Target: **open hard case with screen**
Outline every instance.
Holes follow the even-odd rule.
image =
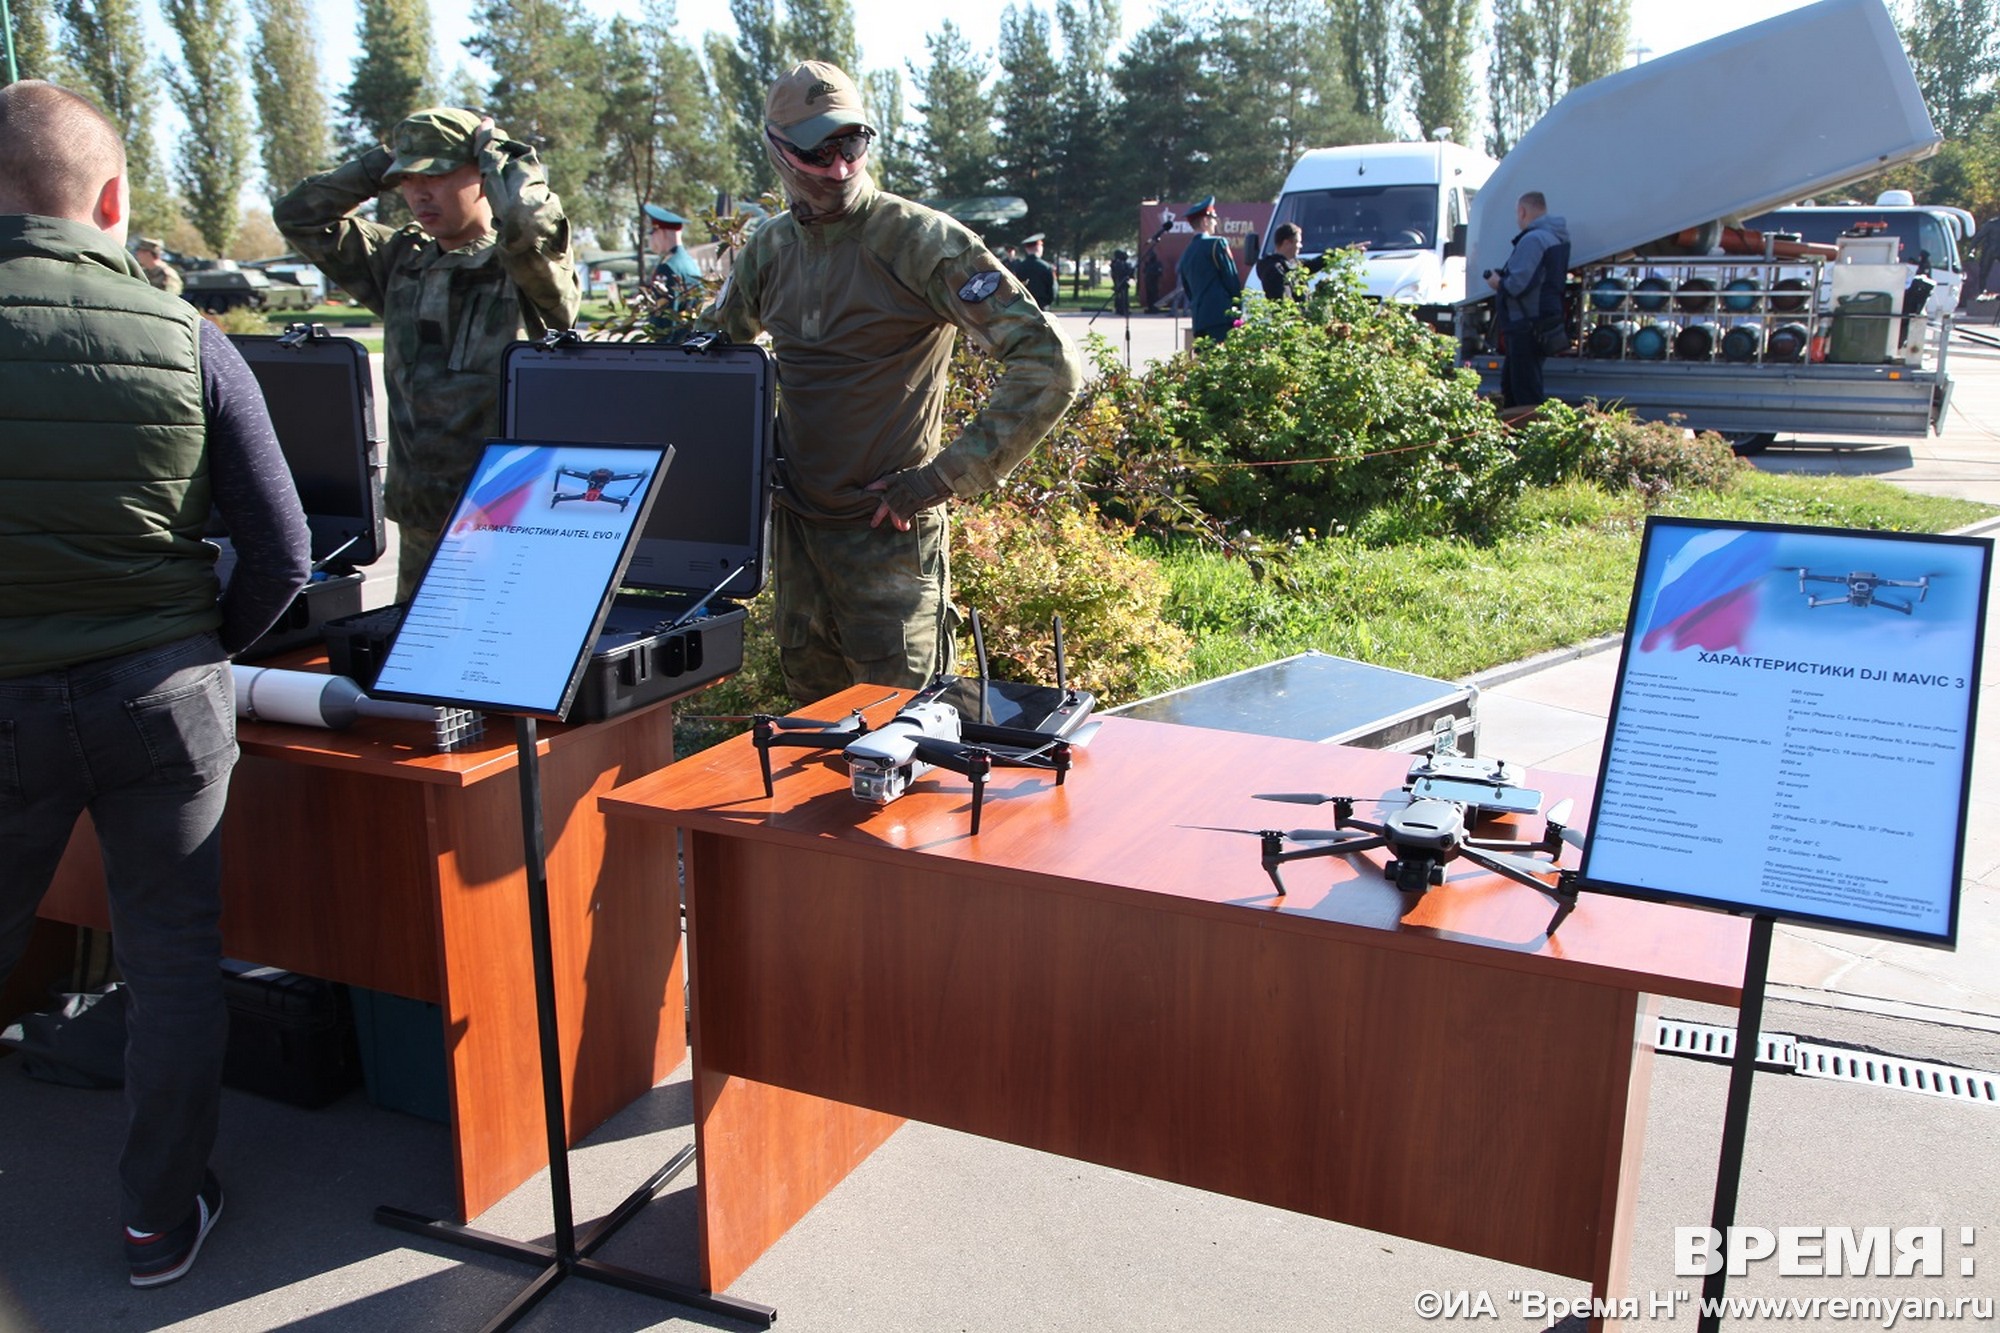
[[[676,455],[601,632],[569,720],[594,722],[699,687],[741,668],[746,612],[740,604],[766,581],[770,459],[774,437],[775,377],[769,355],[755,346],[715,345],[699,352],[662,344],[586,342],[570,333],[510,347],[503,365],[502,432],[511,438],[552,442],[672,444]],[[329,646],[335,667],[366,685],[372,680],[401,612],[390,606],[329,629]]]
[[[318,642],[326,622],[361,611],[364,575],[357,571],[378,559],[384,548],[381,442],[375,426],[372,378],[366,348],[355,340],[329,336],[322,325],[298,325],[281,336],[235,336],[231,338],[259,383],[308,521],[315,576],[265,635],[237,656],[247,662]],[[226,583],[236,558],[224,535],[219,538],[218,574]]]

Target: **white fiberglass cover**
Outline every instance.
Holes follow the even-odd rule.
[[[1676,232],[1786,204],[1934,151],[1941,137],[1933,127],[1892,19],[1880,0],[1823,0],[1610,75],[1567,93],[1508,153],[1474,204],[1469,234],[1468,275],[1504,265],[1516,232],[1515,205],[1521,193],[1538,190],[1546,194],[1550,213],[1565,218],[1572,241],[1571,266],[1593,263]],[[1469,294],[1482,299],[1491,293],[1475,280]]]

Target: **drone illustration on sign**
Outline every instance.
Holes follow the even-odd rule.
[[[1552,936],[1577,904],[1576,871],[1559,865],[1564,844],[1582,847],[1583,833],[1566,824],[1573,802],[1562,801],[1546,815],[1539,839],[1479,838],[1470,831],[1482,817],[1504,813],[1531,814],[1540,810],[1541,793],[1518,785],[1521,775],[1516,766],[1459,755],[1452,743],[1449,719],[1441,721],[1433,749],[1414,760],[1402,791],[1378,797],[1289,792],[1256,794],[1255,799],[1298,804],[1335,806],[1333,829],[1213,829],[1259,837],[1262,865],[1280,897],[1287,893],[1279,868],[1292,861],[1386,849],[1391,853],[1381,870],[1401,893],[1416,896],[1445,881],[1445,866],[1459,858],[1538,890],[1557,905],[1545,933]],[[1388,807],[1378,821],[1356,818],[1356,805],[1375,802]]]
[[[603,502],[617,505],[621,511],[627,507],[633,497],[632,491],[622,495],[605,494],[605,487],[617,482],[643,480],[647,474],[643,472],[618,473],[609,468],[596,468],[589,471],[566,467],[559,467],[549,507],[553,508],[559,503],[574,501]],[[584,490],[566,494],[561,490],[563,477],[583,482]]]
[[[1799,581],[1799,591],[1807,596],[1809,609],[1837,605],[1874,606],[1908,615],[1913,614],[1914,604],[1926,600],[1931,576],[1927,574],[1908,580],[1885,578],[1871,572],[1859,571],[1844,574],[1819,574],[1802,567],[1787,567],[1796,569]],[[1807,587],[1808,583],[1845,585],[1845,592],[1838,595],[1820,596]],[[1916,597],[1884,595],[1881,589],[1916,589]]]
[[[849,771],[851,793],[857,800],[880,808],[894,802],[933,769],[944,769],[971,779],[970,833],[979,833],[986,784],[995,768],[1030,768],[1054,773],[1056,786],[1062,786],[1078,749],[1085,748],[1099,724],[1084,722],[1096,702],[1090,693],[1067,687],[1059,616],[1055,623],[1058,684],[1052,688],[986,679],[982,638],[976,613],[972,621],[982,675],[974,679],[942,674],[908,699],[888,722],[872,728],[865,714],[896,697],[892,694],[834,720],[764,714],[730,715],[710,719],[750,722],[767,799],[775,794],[770,750],[776,748],[840,749]],[[990,721],[997,713],[1009,721]]]

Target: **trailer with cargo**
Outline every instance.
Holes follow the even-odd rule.
[[[1730,436],[1742,453],[1762,449],[1779,433],[1922,437],[1938,427],[1949,403],[1950,311],[1930,305],[1935,280],[1881,228],[1859,226],[1817,243],[1784,231],[1781,208],[1932,153],[1940,142],[1889,14],[1878,0],[1825,0],[1608,76],[1567,94],[1510,151],[1475,203],[1467,236],[1468,272],[1502,268],[1515,235],[1515,203],[1522,194],[1540,190],[1571,231],[1571,266],[1565,302],[1565,349],[1543,362],[1548,396],[1575,404],[1591,402]],[[1503,352],[1490,295],[1458,307],[1460,362],[1497,393]],[[1800,97],[1796,81],[1771,77],[1778,70],[1840,77],[1840,97]],[[1750,218],[1777,223],[1766,230],[1741,225]]]

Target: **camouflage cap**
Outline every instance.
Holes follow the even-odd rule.
[[[850,126],[870,127],[859,90],[847,74],[832,64],[809,60],[796,66],[773,86],[767,99],[766,123],[796,147],[811,151],[837,130]]]
[[[134,241],[133,248],[134,252],[150,250],[157,254],[165,254],[165,243],[161,239],[154,237],[140,236]]]
[[[441,175],[474,161],[474,136],[482,118],[477,112],[461,108],[433,107],[413,113],[398,124],[391,133],[390,144],[396,156],[383,178],[385,184],[393,185],[405,175]]]

